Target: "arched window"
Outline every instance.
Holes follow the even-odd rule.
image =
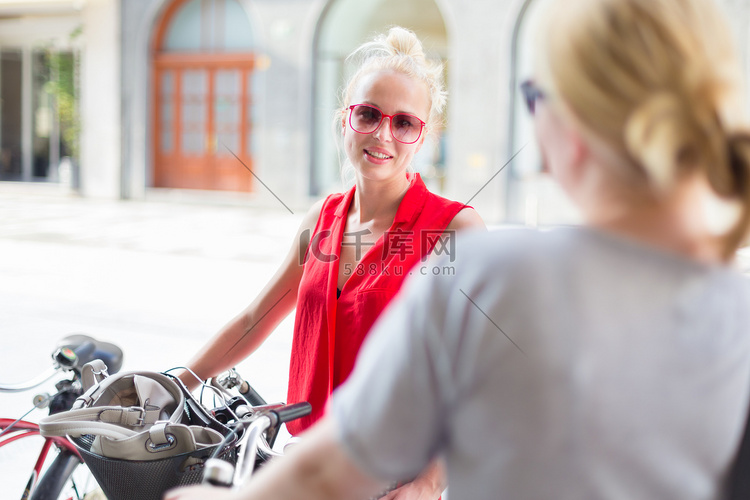
[[[443,17],[434,0],[385,0],[362,2],[358,0],[330,0],[318,25],[315,42],[315,74],[313,98],[313,118],[314,122],[312,142],[313,160],[311,176],[311,194],[319,194],[333,190],[340,190],[339,159],[336,148],[336,134],[340,133],[339,129],[334,127],[334,115],[337,109],[340,90],[354,69],[344,60],[356,47],[376,34],[385,32],[389,26],[398,25],[413,30],[422,40],[428,57],[447,61],[448,38]],[[439,183],[442,175],[443,159],[439,140],[434,145],[425,144],[420,153],[414,160],[415,168],[424,175],[426,182]]]
[[[509,142],[510,148],[509,157],[520,151],[509,166],[506,199],[507,222],[525,224],[535,226],[579,222],[579,217],[577,211],[554,181],[547,175],[542,174],[542,160],[536,143],[533,120],[526,108],[519,86],[526,79],[533,78],[534,62],[532,58],[537,37],[533,30],[541,1],[525,0],[520,7],[513,35],[511,65],[510,71],[513,92],[508,120]]]
[[[253,43],[251,26],[246,13],[237,0],[190,0],[180,5],[167,29],[166,34],[161,50],[168,52],[210,52],[245,51],[252,47]]]
[[[237,0],[176,0],[167,7],[157,28],[153,48],[154,72],[154,132],[153,136],[154,164],[153,185],[159,187],[169,187],[240,191],[250,191],[252,176],[243,165],[251,167],[251,74],[254,67],[253,42],[251,24],[246,12]]]

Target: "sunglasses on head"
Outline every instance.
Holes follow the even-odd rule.
[[[369,134],[374,132],[378,129],[385,118],[390,118],[390,128],[392,136],[396,141],[406,144],[412,144],[418,141],[421,135],[425,122],[413,115],[405,113],[399,113],[392,115],[385,114],[375,106],[364,104],[356,104],[349,106],[350,113],[349,124],[353,130],[361,134]]]
[[[545,93],[537,86],[533,80],[525,80],[520,86],[524,99],[525,103],[530,114],[534,116],[537,101],[545,98]]]

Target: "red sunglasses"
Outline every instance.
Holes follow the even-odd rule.
[[[381,125],[385,118],[389,118],[391,134],[396,141],[406,144],[412,144],[418,141],[424,128],[425,122],[413,115],[405,113],[399,113],[392,115],[385,114],[381,110],[374,106],[366,104],[356,104],[349,107],[350,112],[349,123],[353,130],[361,134],[369,134],[375,132]]]

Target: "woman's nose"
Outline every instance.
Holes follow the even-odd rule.
[[[393,138],[391,127],[391,117],[384,117],[379,126],[372,134],[379,140],[383,142],[390,142]]]

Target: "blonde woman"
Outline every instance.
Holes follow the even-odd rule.
[[[408,477],[438,455],[446,457],[451,499],[718,499],[738,445],[750,395],[750,292],[747,281],[729,268],[732,256],[747,234],[750,209],[750,139],[740,128],[739,69],[728,29],[713,0],[570,0],[548,3],[546,22],[535,31],[546,36],[538,48],[534,78],[523,86],[547,169],[581,210],[586,225],[540,233],[522,230],[478,235],[459,244],[456,277],[410,280],[400,298],[376,325],[350,379],[333,395],[330,415],[310,431],[294,455],[262,471],[243,491],[210,495],[218,499],[364,498],[384,481]],[[724,204],[735,216],[724,225],[712,223],[705,207]],[[185,500],[209,493],[197,488],[167,498]]]
[[[313,206],[305,217],[286,260],[256,299],[240,314],[215,335],[187,366],[204,379],[230,368],[251,354],[296,306],[296,311],[287,402],[309,401],[312,406],[312,415],[287,424],[291,434],[298,435],[323,415],[330,393],[348,377],[366,333],[407,277],[429,253],[451,247],[443,238],[453,238],[457,230],[485,226],[472,207],[430,193],[418,174],[411,172],[411,161],[421,147],[427,134],[438,130],[446,98],[442,82],[442,68],[426,59],[421,43],[413,32],[397,27],[358,48],[353,57],[360,65],[346,86],[336,124],[341,134],[349,172],[354,174],[354,186],[346,192],[330,196]],[[446,484],[437,464],[388,496],[409,499],[437,499]],[[186,373],[181,376],[188,386],[196,385],[195,377]]]

